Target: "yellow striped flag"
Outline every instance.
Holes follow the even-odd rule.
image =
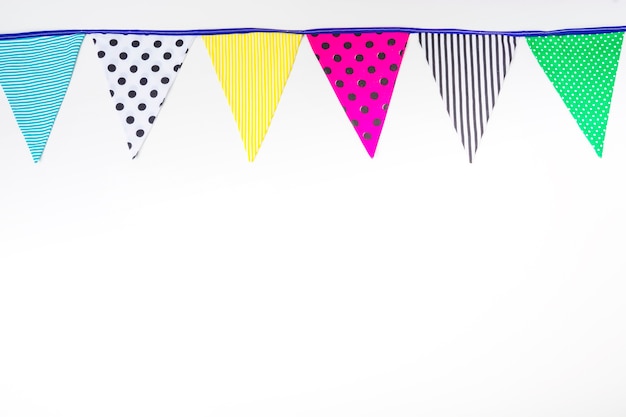
[[[250,162],[254,160],[266,134],[292,67],[303,35],[279,33],[250,33],[246,34],[212,35],[202,37],[205,44],[239,129]]]

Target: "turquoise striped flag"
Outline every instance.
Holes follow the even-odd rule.
[[[34,161],[39,162],[72,76],[78,53],[84,37],[81,33],[67,36],[47,36],[0,40],[0,83],[12,109],[18,125],[21,129]]]

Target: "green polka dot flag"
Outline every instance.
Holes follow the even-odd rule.
[[[533,54],[585,135],[594,148],[598,156],[602,156],[603,146],[613,90],[623,38],[623,32],[601,34],[573,35],[528,37],[527,42]]]

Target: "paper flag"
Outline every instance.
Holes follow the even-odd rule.
[[[17,123],[23,134],[35,163],[40,160],[72,76],[78,53],[84,37],[81,33],[67,36],[48,36],[0,40],[0,83],[11,107]]]
[[[92,38],[96,48],[98,56],[104,67],[112,98],[117,112],[121,118],[127,138],[127,144],[133,158],[137,155],[148,135],[169,91],[175,80],[179,70],[195,37],[189,36],[126,35],[120,34],[94,34]]]
[[[302,36],[293,34],[277,33],[251,33],[239,34],[202,36],[221,84],[234,116],[250,161],[254,160],[266,134],[288,78],[295,59]]]
[[[419,33],[418,38],[423,48],[448,112],[468,154],[469,162],[473,161],[479,141],[483,134],[505,78],[516,48],[516,38],[502,35],[472,35]]]
[[[623,38],[623,32],[602,34],[527,37],[527,43],[542,68],[599,157],[602,156],[605,135],[614,85]]]
[[[370,157],[374,157],[406,46],[409,34],[396,32],[374,33],[327,34],[315,34],[307,35],[309,42],[333,89]]]

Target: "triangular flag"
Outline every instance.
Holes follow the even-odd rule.
[[[115,108],[121,118],[127,138],[127,144],[133,158],[137,155],[147,137],[184,60],[195,36],[126,35],[122,34],[92,34],[98,56],[104,67],[110,90],[110,94],[115,104]]]
[[[505,78],[516,48],[516,37],[500,35],[474,35],[452,34],[420,33],[418,36],[448,112],[468,154],[469,162],[473,161],[479,141],[483,134]]]
[[[324,34],[313,34],[307,35],[310,44],[333,89],[369,155],[373,158],[385,120],[399,70],[407,43],[409,34],[396,32],[372,33]]]
[[[0,83],[11,107],[17,123],[23,134],[35,163],[40,160],[70,82],[84,35],[76,34],[65,36],[46,36],[0,40]]]
[[[569,35],[530,37],[526,39],[533,54],[583,132],[595,150],[598,156],[602,156],[605,135],[614,85],[624,34],[620,32],[601,34]]]
[[[276,33],[250,33],[244,34],[202,36],[216,72],[234,116],[250,161],[254,160],[266,134],[288,78],[296,56],[302,36],[294,34]]]

